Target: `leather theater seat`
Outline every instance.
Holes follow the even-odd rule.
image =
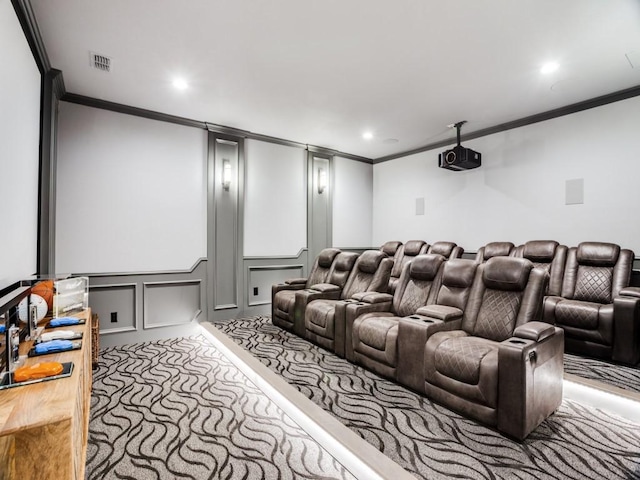
[[[413,314],[419,308],[433,302],[440,285],[442,266],[445,262],[445,258],[439,255],[425,254],[416,257],[404,266],[394,297],[388,294],[367,295],[359,298],[359,302],[346,305],[345,311],[346,335],[346,358],[388,378],[396,379],[398,323],[401,317]]]
[[[432,254],[438,254],[443,256],[447,259],[461,258],[464,252],[465,251],[454,242],[438,241],[433,244],[428,248],[427,253]]]
[[[295,278],[287,280],[283,283],[272,285],[272,324],[288,330],[293,330],[294,317],[295,292],[327,281],[328,276],[334,261],[340,252],[340,250],[333,248],[328,248],[321,251],[315,261],[307,278]]]
[[[481,422],[495,427],[504,434],[522,440],[545,419],[557,409],[562,400],[563,354],[564,339],[562,329],[533,320],[544,293],[549,274],[539,269],[535,269],[529,260],[509,257],[495,257],[478,267],[468,302],[462,320],[460,329],[434,333],[426,342],[424,354],[425,392],[432,399]]]
[[[593,242],[584,242],[568,250],[561,296],[549,296],[544,299],[544,321],[551,323],[563,328],[565,332],[565,349],[570,352],[608,359],[629,364],[636,364],[640,359],[640,289],[629,287],[634,253],[611,243]]]
[[[484,263],[491,258],[498,256],[511,256],[515,248],[514,244],[510,242],[490,242],[484,246],[479,249],[474,260],[478,263]]]
[[[394,265],[391,274],[388,291],[393,295],[394,293],[404,266],[418,255],[425,254],[429,246],[427,243],[421,240],[410,240],[400,247],[397,257],[394,260]]]
[[[464,259],[453,259],[444,263],[443,267],[441,284],[433,303],[417,309],[415,313],[400,319],[398,329],[398,355],[397,382],[424,394],[424,349],[429,336],[439,331],[460,329],[464,310],[468,300],[478,265],[475,261]]]
[[[343,289],[337,294],[327,295],[323,285],[318,285],[312,290],[303,290],[296,293],[296,322],[300,322],[303,328],[303,335],[315,343],[338,354],[343,356],[344,348],[345,329],[344,322],[336,321],[335,309],[340,300],[351,299],[373,293],[386,292],[393,262],[385,253],[375,250],[370,250],[362,253],[355,263]]]
[[[545,270],[550,276],[547,291],[547,295],[561,295],[564,272],[568,248],[555,241],[547,240],[537,240],[535,241],[529,241],[515,249],[513,256],[530,260],[535,267]]]

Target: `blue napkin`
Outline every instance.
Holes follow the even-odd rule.
[[[50,321],[49,326],[52,327],[64,326],[77,325],[79,324],[79,319],[71,317],[59,317],[61,318],[54,319]]]
[[[38,354],[51,353],[64,351],[73,349],[73,343],[68,340],[52,340],[54,341],[45,342],[35,345],[35,352]]]

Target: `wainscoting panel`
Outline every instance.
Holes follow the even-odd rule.
[[[184,281],[144,282],[144,329],[186,324],[196,319],[202,311],[201,306],[201,282],[198,280]]]
[[[247,297],[247,305],[250,307],[262,305],[267,305],[271,303],[271,288],[273,284],[280,283],[287,279],[294,278],[303,277],[304,265],[299,264],[295,265],[248,266]]]
[[[279,283],[286,279],[306,276],[308,271],[308,248],[301,248],[297,255],[276,257],[244,257],[243,265],[244,279],[243,311],[245,315],[257,315],[271,313],[271,286],[275,283]],[[254,295],[254,288],[258,288],[258,295]]]
[[[98,314],[100,322],[100,333],[103,335],[126,332],[136,331],[137,322],[136,309],[136,283],[124,283],[122,284],[96,285],[90,285],[89,289],[90,297],[90,306],[93,313]]]
[[[105,347],[150,341],[195,333],[199,321],[207,320],[207,260],[203,258],[198,260],[190,270],[183,271],[82,274],[89,277],[90,292],[89,305],[100,318],[100,346]],[[111,323],[111,312],[117,313],[117,323]]]

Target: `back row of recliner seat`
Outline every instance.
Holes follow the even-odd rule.
[[[569,352],[630,364],[637,364],[640,360],[640,288],[629,287],[635,252],[612,243],[598,242],[584,242],[575,247],[568,248],[554,241],[530,241],[518,247],[509,242],[492,242],[479,249],[475,261],[479,263],[498,256],[510,256],[526,258],[532,261],[536,267],[546,270],[550,276],[549,285],[542,305],[542,320],[561,327],[565,330],[565,348]]]
[[[390,275],[391,261],[384,252],[366,251],[358,259],[344,287],[357,277],[360,288],[342,294],[326,284],[308,285],[300,280],[273,286],[273,323],[284,327],[352,361],[427,395],[440,402],[492,426],[515,438],[522,439],[558,407],[562,397],[562,369],[563,337],[561,329],[536,321],[549,275],[524,258],[492,258],[483,266],[471,260],[447,259],[437,254],[420,254],[404,264],[393,295],[386,293],[384,286]],[[331,272],[329,257],[340,263],[340,254],[331,249],[321,252],[317,264]],[[283,321],[293,309],[293,320]]]

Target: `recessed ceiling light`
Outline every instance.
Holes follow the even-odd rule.
[[[556,71],[559,68],[559,64],[555,62],[548,62],[541,67],[540,72],[543,74],[549,74]]]
[[[363,139],[368,140],[374,139],[373,138],[373,133],[369,131],[367,131],[362,134]]]
[[[187,83],[184,79],[180,78],[176,78],[178,79],[174,79],[173,84],[174,87],[179,90],[185,90],[188,88],[188,84]]]

